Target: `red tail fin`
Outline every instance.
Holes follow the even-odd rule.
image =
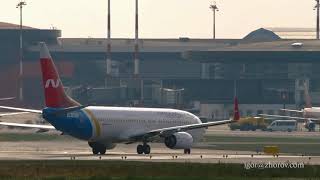
[[[81,105],[75,101],[68,96],[66,94],[64,90],[63,85],[61,81],[58,73],[52,59],[48,49],[45,43],[40,43],[40,61],[42,73],[43,85],[44,89],[45,101],[47,107],[58,108],[64,108],[76,106]]]
[[[236,96],[234,99],[234,115],[233,120],[238,121],[240,118],[239,106],[238,102],[238,98]]]

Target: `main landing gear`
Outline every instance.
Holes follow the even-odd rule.
[[[184,149],[184,154],[191,154],[191,149]]]
[[[89,145],[92,149],[93,154],[96,155],[101,154],[99,155],[104,155],[106,152],[106,148],[103,144],[95,142],[88,142]]]
[[[137,148],[137,153],[140,154],[147,154],[145,155],[150,154],[151,150],[151,147],[147,144],[145,143],[142,145],[138,145]]]

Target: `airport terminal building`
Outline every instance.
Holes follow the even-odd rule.
[[[139,40],[140,52],[140,71],[138,76],[133,76],[134,39],[112,39],[112,76],[106,76],[106,39],[78,38],[61,38],[61,31],[54,29],[45,30],[25,27],[24,34],[24,73],[23,77],[24,97],[24,105],[39,107],[43,105],[42,91],[39,61],[39,51],[38,42],[43,40],[47,43],[60,72],[68,93],[85,104],[96,104],[157,107],[171,107],[191,110],[209,118],[220,119],[228,117],[232,109],[232,101],[235,91],[239,98],[242,115],[255,115],[262,112],[267,113],[278,113],[277,110],[285,105],[292,108],[301,108],[304,103],[304,82],[307,82],[314,104],[320,104],[320,41],[307,39],[283,39],[274,32],[264,29],[257,30],[242,39],[191,39],[187,38],[171,39],[143,39]],[[18,93],[19,71],[19,31],[16,25],[4,23],[0,23],[0,81],[2,85],[0,91],[2,97],[17,97]]]

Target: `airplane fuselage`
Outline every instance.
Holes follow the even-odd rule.
[[[318,107],[313,107],[311,108],[305,108],[303,109],[303,113],[304,117],[309,118],[320,118],[320,108]]]
[[[60,109],[48,108],[43,109],[43,117],[58,130],[77,138],[88,141],[105,143],[103,144],[126,142],[133,136],[146,133],[152,130],[177,126],[193,124],[200,124],[201,120],[196,116],[188,112],[171,109],[149,108],[112,107],[106,107],[90,106],[81,110],[70,112],[66,114],[52,115],[52,113]],[[191,134],[195,141],[201,139],[205,131],[204,128],[187,131]]]

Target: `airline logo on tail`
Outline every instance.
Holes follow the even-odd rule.
[[[58,79],[56,80],[52,79],[48,79],[45,84],[45,88],[50,88],[51,87],[56,89],[57,88],[58,88],[60,84],[60,80]]]

